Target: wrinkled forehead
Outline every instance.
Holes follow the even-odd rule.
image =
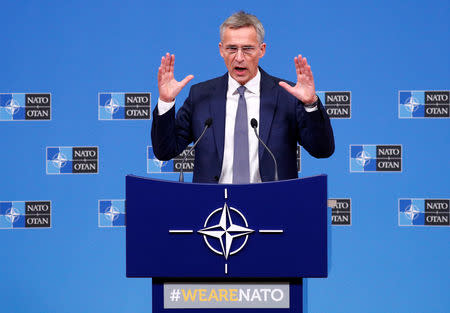
[[[246,26],[237,28],[228,27],[224,29],[222,41],[224,45],[254,45],[258,44],[257,33],[255,27],[251,26]]]

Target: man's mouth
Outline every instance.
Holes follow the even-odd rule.
[[[243,74],[247,69],[248,68],[242,67],[235,67],[235,72],[238,74]]]

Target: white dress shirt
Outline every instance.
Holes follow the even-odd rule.
[[[234,142],[234,135],[235,121],[239,98],[239,94],[236,89],[241,86],[235,79],[228,75],[228,87],[226,99],[225,134],[224,150],[223,157],[222,169],[219,183],[228,184],[232,184],[233,172]],[[255,118],[259,123],[260,103],[260,85],[261,75],[259,69],[257,75],[245,84],[246,89],[244,95],[247,105],[248,128],[248,132],[250,171],[250,183],[256,183],[261,182],[259,167],[259,159],[258,152],[259,142],[250,124],[251,119]],[[175,102],[165,102],[158,98],[158,115],[162,115],[168,111],[174,106]],[[309,112],[317,110],[317,107],[313,108],[304,108]],[[259,124],[257,130],[259,135]]]
[[[228,78],[228,87],[226,103],[225,132],[224,153],[222,169],[219,183],[224,183],[231,184],[233,177],[234,140],[235,121],[239,98],[239,94],[237,90],[241,85],[229,75]],[[259,122],[260,102],[260,82],[261,76],[258,69],[257,75],[244,85],[246,88],[244,94],[247,106],[249,154],[250,183],[256,183],[261,181],[259,170],[258,143],[259,143],[250,124],[251,119],[254,118]]]

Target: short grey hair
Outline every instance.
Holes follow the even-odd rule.
[[[221,24],[220,29],[220,38],[222,42],[225,29],[228,28],[236,29],[249,26],[253,26],[256,30],[257,36],[259,43],[263,43],[265,34],[265,31],[263,25],[255,15],[249,14],[243,11],[240,11],[235,13],[230,16]]]

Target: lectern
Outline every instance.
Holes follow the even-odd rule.
[[[303,312],[302,277],[328,277],[327,256],[327,175],[292,180],[240,185],[180,183],[146,178],[128,175],[126,179],[126,277],[152,277],[153,312],[217,312],[260,312]]]

